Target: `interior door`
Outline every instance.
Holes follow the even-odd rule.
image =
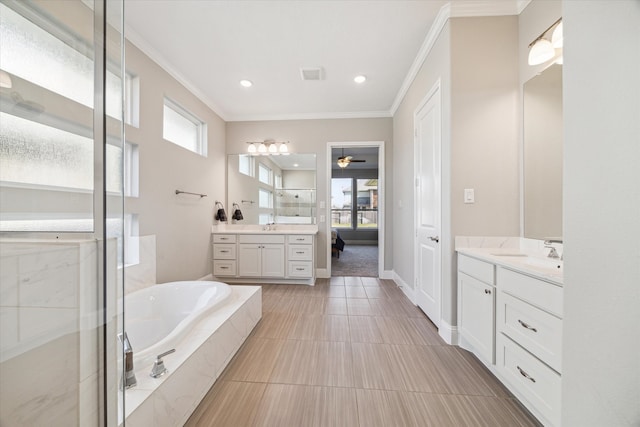
[[[440,90],[439,85],[432,90],[415,115],[414,121],[415,133],[415,139],[416,207],[415,217],[416,231],[415,259],[416,271],[416,297],[418,305],[438,328],[440,326],[441,306],[441,248],[440,244],[441,228],[441,121]]]

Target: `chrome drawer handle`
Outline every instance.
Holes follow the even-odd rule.
[[[518,366],[516,366],[518,370],[522,376],[528,379],[535,384],[536,380],[528,374],[522,369]]]
[[[222,250],[219,252],[224,253],[228,253],[231,251],[227,250]]]
[[[484,292],[486,294],[491,294],[491,290],[489,289],[485,289]]]
[[[218,268],[222,269],[229,269],[229,267],[224,266],[222,266]]]
[[[302,268],[296,268],[297,271],[303,271],[306,269]]]
[[[298,238],[295,240],[299,241],[303,241],[306,239],[302,238]]]
[[[537,333],[537,329],[533,327],[519,319],[518,320],[519,324],[523,327]]]
[[[220,240],[230,240],[227,238],[220,238]]]
[[[297,250],[296,254],[303,254],[306,252],[298,251]]]

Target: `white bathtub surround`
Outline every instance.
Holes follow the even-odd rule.
[[[261,286],[232,286],[231,296],[215,311],[197,323],[176,347],[176,352],[163,358],[168,373],[156,380],[148,376],[153,364],[135,367],[138,383],[136,387],[125,391],[126,426],[168,426],[183,425],[250,333],[262,316]]]

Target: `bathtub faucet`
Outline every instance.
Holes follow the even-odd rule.
[[[125,331],[123,334],[118,334],[118,338],[123,345],[125,368],[122,379],[121,378],[120,389],[122,390],[126,389],[131,388],[137,385],[137,382],[134,371],[133,358],[133,350],[127,335]]]
[[[162,359],[163,357],[175,352],[175,349],[172,349],[158,355],[154,363],[154,365],[150,374],[151,378],[158,378],[168,372],[166,368]]]

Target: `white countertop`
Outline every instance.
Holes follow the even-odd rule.
[[[538,253],[515,247],[501,247],[491,248],[483,247],[481,248],[460,248],[456,249],[458,253],[482,260],[500,266],[524,273],[559,285],[563,285],[563,261],[546,257]]]
[[[271,225],[269,230],[265,230],[263,225],[222,224],[220,225],[213,225],[211,232],[217,234],[286,234],[309,235],[314,235],[318,233],[318,225],[296,224],[279,224]]]

